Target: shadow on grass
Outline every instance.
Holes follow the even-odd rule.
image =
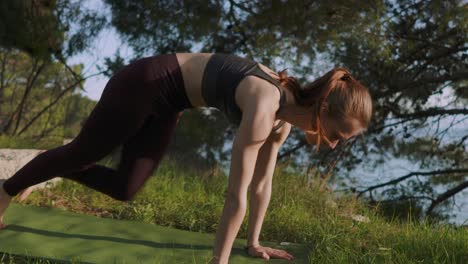
[[[78,234],[63,233],[59,232],[43,230],[27,227],[19,225],[12,224],[5,227],[7,229],[18,232],[38,234],[38,235],[49,236],[64,238],[76,238],[90,240],[94,240],[107,241],[121,243],[139,245],[156,248],[161,248],[184,249],[209,250],[213,248],[211,246],[197,245],[192,245],[172,243],[160,243],[152,241],[128,239],[116,237]]]
[[[14,224],[10,224],[5,228],[15,232],[30,233],[44,236],[64,238],[66,239],[75,238],[99,241],[107,241],[128,244],[138,245],[162,249],[180,249],[203,250],[212,250],[212,246],[184,244],[170,243],[160,243],[152,241],[142,240],[128,239],[116,237],[82,234],[75,234],[44,230]],[[0,263],[85,263],[87,262],[73,261],[67,261],[45,258],[30,256],[17,255],[0,252]],[[248,258],[251,258],[243,248],[233,247],[231,251],[231,255],[236,255]],[[288,252],[299,255],[301,254],[299,248],[290,248]],[[307,263],[305,260],[296,259],[295,263]],[[13,262],[9,261],[13,259]]]

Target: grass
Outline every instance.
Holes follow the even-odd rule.
[[[309,182],[306,178],[290,173],[279,163],[274,178],[272,198],[262,227],[261,241],[284,241],[306,244],[310,250],[310,263],[468,263],[468,229],[464,227],[457,227],[414,221],[409,216],[408,221],[389,220],[379,215],[378,211],[369,208],[361,202],[351,197],[334,197],[333,194],[321,188],[322,183],[317,180]],[[34,192],[25,203],[39,206],[56,207],[79,213],[111,218],[134,220],[198,232],[215,232],[222,211],[227,182],[227,177],[220,170],[196,171],[182,170],[175,161],[165,160],[132,202],[120,202],[69,180],[65,180],[50,188]],[[246,238],[248,212],[237,237]],[[351,218],[356,215],[361,215],[368,218],[369,222],[360,222]]]
[[[0,263],[3,264],[24,264],[28,263],[43,264],[73,264],[84,263],[77,260],[75,260],[65,261],[53,259],[43,258],[36,257],[23,255],[9,254],[1,253],[0,251]]]

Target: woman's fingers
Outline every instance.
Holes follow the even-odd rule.
[[[249,255],[254,256],[252,257],[257,257],[265,259],[269,258],[268,254],[261,248],[257,248],[251,247],[248,251]]]
[[[289,260],[293,260],[294,258],[292,255],[287,252],[283,250],[275,249],[268,247],[263,247],[259,246],[261,247],[250,248],[248,253],[252,256],[262,258],[266,260],[268,260],[271,258],[276,258]]]
[[[268,252],[270,257],[275,258],[280,258],[289,260],[293,260],[295,258],[292,255],[287,252],[286,251],[277,249],[269,248],[269,252]]]

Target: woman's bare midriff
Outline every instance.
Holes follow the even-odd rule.
[[[202,92],[201,87],[203,75],[206,65],[209,59],[214,53],[176,53],[177,59],[181,69],[182,75],[184,82],[186,93],[191,103],[195,107],[206,107],[206,104],[202,96]]]

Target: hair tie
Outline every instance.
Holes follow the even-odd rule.
[[[347,81],[351,79],[351,78],[350,74],[346,73],[340,78],[340,80]]]

